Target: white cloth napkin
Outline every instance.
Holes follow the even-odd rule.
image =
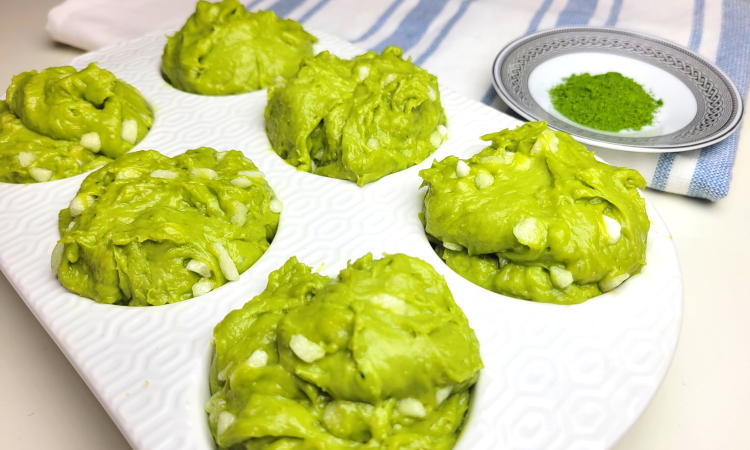
[[[50,10],[46,30],[54,40],[85,50],[96,50],[122,41],[129,40],[156,31],[168,29],[180,28],[195,9],[196,0],[68,0]]]
[[[439,77],[441,82],[471,98],[503,109],[491,86],[491,66],[495,56],[506,44],[522,35],[543,29],[561,26],[609,26],[637,31],[665,38],[692,49],[714,62],[730,76],[745,96],[750,72],[750,0],[360,0],[253,0],[245,3],[249,10],[274,10],[279,16],[295,19],[312,29],[318,29],[341,37],[364,49],[381,50],[389,45],[398,45],[419,64]],[[54,39],[89,51],[151,32],[180,27],[195,8],[196,0],[68,0],[50,11],[47,29]],[[667,154],[644,154],[595,149],[607,162],[638,169],[648,181],[650,187],[680,194],[717,200],[727,195],[738,142],[738,132],[726,140],[701,150]]]

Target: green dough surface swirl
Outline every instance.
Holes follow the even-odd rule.
[[[238,151],[217,152],[209,148],[201,148],[170,158],[155,151],[141,151],[128,154],[87,176],[71,205],[59,213],[60,241],[53,252],[52,263],[60,281],[68,290],[101,303],[135,306],[159,305],[185,300],[205,293],[235,279],[257,261],[266,250],[275,233],[279,218],[278,212],[273,212],[275,199],[273,192],[255,165]]]
[[[437,78],[402,57],[402,51],[395,47],[388,47],[380,55],[370,52],[350,60],[341,59],[326,52],[304,60],[296,77],[269,90],[269,99],[265,113],[267,134],[274,150],[290,164],[301,170],[329,177],[353,181],[360,186],[419,163],[438,148],[447,135],[445,115],[440,100]]]
[[[580,303],[616,287],[632,275],[639,273],[645,262],[647,236],[650,225],[643,199],[637,189],[646,186],[643,177],[634,170],[613,166],[597,161],[593,154],[567,134],[548,129],[545,122],[532,122],[511,130],[506,130],[481,137],[493,143],[465,162],[452,155],[420,173],[428,189],[424,201],[423,217],[426,231],[434,243],[438,252],[450,267],[465,278],[487,289],[509,296],[541,302],[564,304]]]
[[[53,139],[35,132],[26,127],[16,115],[11,112],[5,101],[0,101],[0,182],[22,184],[50,181],[70,177],[108,163],[111,159],[86,149],[77,142]]]
[[[294,76],[303,58],[312,55],[312,44],[318,40],[305,31],[300,24],[292,20],[281,20],[271,11],[248,12],[238,0],[225,0],[217,3],[199,1],[195,12],[187,21],[181,30],[169,38],[162,57],[163,71],[173,86],[186,92],[207,95],[231,95],[262,89]]]
[[[377,261],[369,254],[348,265],[335,280],[312,272],[310,268],[293,258],[270,275],[266,290],[240,309],[231,312],[214,330],[215,352],[210,373],[211,398],[206,405],[211,431],[221,449],[452,449],[466,419],[470,391],[482,367],[478,342],[461,309],[456,305],[444,279],[426,262],[402,254],[388,255]]]

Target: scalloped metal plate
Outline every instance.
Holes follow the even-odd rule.
[[[674,152],[691,150],[704,147],[727,138],[740,124],[744,110],[742,97],[733,82],[717,67],[696,53],[669,41],[640,33],[609,28],[591,27],[562,27],[526,35],[507,45],[496,57],[492,71],[495,90],[505,103],[523,117],[529,120],[544,120],[553,128],[571,134],[583,143],[613,149],[638,152]],[[529,78],[534,68],[559,56],[587,52],[616,55],[647,63],[660,69],[682,81],[694,96],[697,103],[697,112],[693,120],[682,128],[668,134],[639,137],[600,132],[559,119],[542,108],[532,96],[529,87]]]
[[[324,274],[335,275],[348,261],[369,252],[376,254],[401,252],[425,259],[443,274],[480,340],[485,366],[475,391],[468,423],[456,449],[520,448],[525,449],[601,448],[610,447],[640,416],[663,380],[675,350],[682,317],[682,282],[677,257],[669,232],[653,208],[648,206],[652,222],[645,270],[614,291],[573,307],[541,304],[504,297],[479,288],[452,272],[432,251],[417,215],[421,208],[418,171],[451,154],[467,158],[485,146],[477,136],[519,124],[515,119],[441,87],[442,99],[448,117],[449,139],[424,163],[360,188],[351,183],[296,171],[272,152],[264,132],[265,91],[227,97],[204,97],[176,91],[160,77],[160,59],[165,37],[152,35],[79,57],[72,62],[78,68],[95,61],[139,89],[156,110],[155,127],[136,149],[157,149],[170,157],[198,146],[241,150],[259,166],[284,205],[278,233],[267,253],[238,280],[197,299],[160,307],[136,308],[102,305],[70,293],[59,284],[50,269],[50,253],[58,238],[56,214],[70,202],[85,175],[34,185],[0,185],[0,268],[100,401],[135,449],[184,450],[214,449],[202,404],[208,399],[208,371],[212,329],[229,311],[240,307],[265,287],[268,274],[294,255],[314,268],[325,262]],[[319,47],[346,58],[362,51],[337,38],[317,32]]]

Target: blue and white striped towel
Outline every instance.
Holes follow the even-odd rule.
[[[399,46],[419,64],[438,76],[442,82],[467,96],[497,107],[502,107],[491,85],[491,64],[499,50],[517,37],[539,30],[562,26],[608,26],[632,30],[665,38],[694,50],[715,63],[732,78],[746,97],[750,70],[750,0],[370,0],[253,0],[245,4],[251,10],[273,10],[280,16],[294,19],[313,29],[319,29],[341,37],[364,49],[381,50],[389,45]],[[194,7],[194,0],[68,0],[50,12],[48,31],[57,40],[86,49],[94,49],[147,32],[180,26]],[[680,153],[644,154],[595,149],[608,162],[637,169],[644,175],[652,188],[716,201],[727,195],[738,142],[738,132],[724,141],[701,150]]]

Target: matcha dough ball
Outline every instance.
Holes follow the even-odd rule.
[[[162,58],[163,71],[172,85],[176,88],[186,92],[207,95],[229,95],[243,93],[269,87],[284,79],[291,78],[296,73],[303,58],[312,55],[312,44],[318,40],[305,31],[300,24],[292,20],[281,20],[271,11],[248,12],[238,0],[226,0],[216,3],[199,1],[196,10],[180,31],[168,39]]]
[[[438,253],[454,271],[478,285],[504,295],[541,302],[564,304],[579,303],[615,288],[644,267],[649,222],[644,201],[637,190],[646,184],[642,176],[634,170],[613,166],[597,161],[592,153],[566,133],[549,130],[545,122],[532,122],[511,130],[506,130],[481,137],[493,143],[466,161],[451,156],[420,172],[428,189],[424,201],[423,217],[426,231],[434,243]]]
[[[101,303],[135,306],[162,305],[200,296],[230,281],[234,281],[265,253],[276,231],[281,205],[255,165],[238,151],[217,152],[209,148],[201,148],[170,158],[155,151],[141,151],[128,154],[89,175],[67,209],[59,213],[60,240],[52,254],[52,267],[62,284],[70,291]]]
[[[376,261],[368,254],[345,268],[335,280],[312,272],[310,268],[293,258],[270,275],[266,290],[240,309],[231,312],[214,330],[215,352],[210,373],[211,398],[206,405],[211,431],[220,449],[452,449],[466,419],[471,387],[477,380],[482,365],[478,341],[442,277],[425,261],[401,254],[387,255]]]
[[[111,158],[116,158],[128,151],[147,134],[153,123],[153,114],[140,93],[130,85],[116,78],[111,72],[97,67],[95,63],[91,63],[88,67],[80,71],[70,66],[49,68],[39,72],[25,72],[14,77],[7,91],[7,101],[10,109],[28,129],[51,138],[77,142],[90,151]]]
[[[381,55],[370,52],[350,60],[343,60],[326,52],[304,60],[296,77],[269,90],[269,100],[265,111],[266,131],[273,148],[287,162],[301,170],[329,177],[353,181],[361,186],[419,163],[436,150],[447,136],[446,119],[440,100],[437,78],[402,57],[402,50],[388,46]]]
[[[67,178],[103,165],[111,161],[111,159],[86,149],[78,142],[53,139],[35,132],[26,127],[18,117],[10,111],[5,101],[0,101],[0,182],[22,184],[41,182]]]

